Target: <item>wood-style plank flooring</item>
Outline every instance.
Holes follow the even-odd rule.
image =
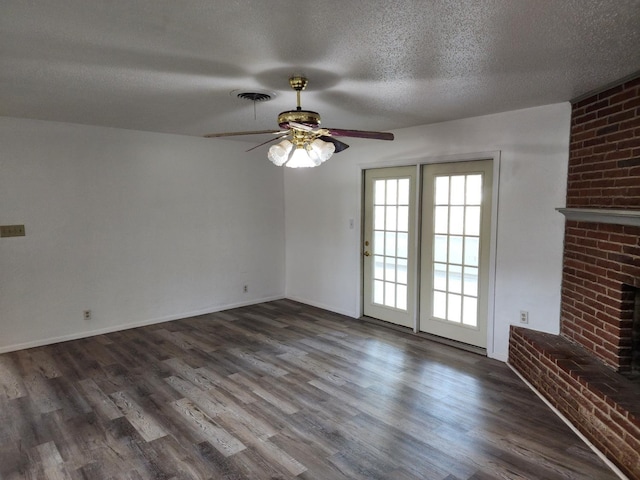
[[[0,355],[0,479],[38,479],[382,479],[475,480],[498,479],[613,479],[618,478],[502,363],[367,322],[359,321],[290,301],[282,300],[208,315]]]

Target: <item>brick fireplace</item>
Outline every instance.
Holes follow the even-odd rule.
[[[638,347],[639,340],[637,308],[640,288],[640,76],[573,103],[566,208],[558,209],[566,216],[562,291],[560,336],[515,327],[511,328],[509,362],[623,472],[633,478],[640,478],[640,382],[635,380],[638,376]]]

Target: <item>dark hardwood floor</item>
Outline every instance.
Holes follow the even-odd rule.
[[[546,479],[613,479],[618,478],[527,388],[505,364],[380,326],[284,300],[0,355],[0,479],[288,479]]]

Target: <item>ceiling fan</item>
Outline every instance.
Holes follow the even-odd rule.
[[[349,137],[384,140],[394,140],[393,133],[383,132],[326,128],[320,127],[321,119],[319,113],[307,110],[302,110],[300,100],[300,92],[306,88],[308,81],[307,77],[297,75],[289,78],[290,87],[297,92],[297,109],[281,112],[278,116],[278,123],[281,130],[265,130],[206,134],[206,138],[246,135],[271,134],[277,136],[246,151],[250,151],[264,145],[283,139],[280,143],[270,147],[268,157],[275,165],[295,168],[304,167],[314,167],[319,165],[336,153],[343,151],[350,146],[334,137]]]

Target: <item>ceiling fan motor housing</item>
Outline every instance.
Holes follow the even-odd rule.
[[[295,122],[309,126],[314,128],[320,125],[321,119],[319,113],[313,111],[301,110],[291,110],[283,112],[278,115],[278,123],[281,128],[286,129],[290,128],[289,122]]]

